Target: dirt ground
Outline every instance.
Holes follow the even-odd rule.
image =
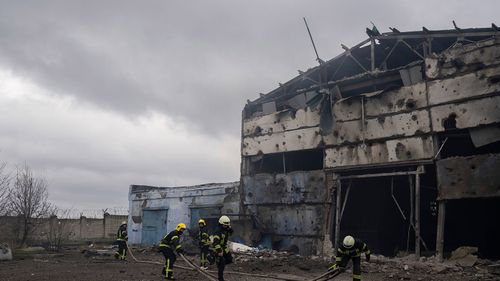
[[[61,254],[40,254],[5,262],[0,262],[0,280],[5,281],[36,280],[98,280],[131,280],[135,281],[162,280],[160,273],[162,269],[160,265],[134,262],[129,255],[126,262],[115,261],[113,257],[108,255],[91,255],[82,253],[79,249],[68,250]],[[491,280],[500,280],[500,275],[494,275],[486,271],[488,265],[479,263],[475,266],[464,268],[449,264],[424,263],[401,259],[395,260],[374,257],[370,263],[362,262],[363,280],[436,280],[440,281]],[[292,255],[273,257],[257,257],[246,255],[236,255],[235,263],[228,266],[226,270],[260,274],[285,274],[297,276],[307,280],[324,273],[329,263],[319,258],[309,258]],[[176,268],[175,272],[176,280],[197,281],[207,280],[195,272]],[[136,257],[141,260],[163,262],[163,257],[151,251],[135,252]],[[241,281],[258,280],[266,281],[276,280],[227,274],[226,280],[233,281]],[[352,280],[352,274],[350,270],[332,280],[344,281]],[[186,266],[184,262],[179,260],[176,264]],[[190,256],[191,260],[195,261],[197,256]]]

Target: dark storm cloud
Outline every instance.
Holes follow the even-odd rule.
[[[125,204],[129,184],[173,185],[236,180],[238,176],[241,111],[246,100],[257,98],[259,92],[266,93],[295,76],[297,72],[316,65],[314,53],[302,20],[303,15],[307,18],[322,59],[332,58],[342,52],[341,43],[351,46],[367,38],[364,32],[372,20],[383,33],[390,26],[403,30],[420,30],[424,25],[430,29],[449,29],[453,19],[462,27],[483,27],[498,19],[499,1],[411,1],[403,0],[381,1],[296,1],[290,0],[268,1],[207,0],[193,1],[66,1],[20,1],[0,0],[0,159],[11,164],[26,162],[45,173],[50,182],[51,197],[58,203],[78,204],[91,207]],[[30,95],[29,91],[10,99],[5,93],[22,87],[1,84],[24,77],[20,84],[34,84],[42,97]],[[1,81],[3,72],[10,73]]]
[[[266,92],[295,75],[297,69],[303,69],[314,65],[314,59],[301,17],[308,16],[322,58],[329,58],[339,53],[339,43],[353,44],[365,38],[363,30],[372,20],[384,27],[397,26],[401,29],[422,27],[426,21],[442,20],[456,7],[464,7],[461,1],[446,5],[411,1],[369,1],[362,3],[329,1],[3,1],[0,11],[0,62],[22,75],[28,76],[60,95],[73,95],[84,101],[94,103],[107,110],[113,110],[126,115],[137,116],[149,110],[156,110],[190,123],[193,128],[200,128],[207,132],[238,132],[240,113],[246,99],[255,99],[258,92]],[[462,9],[453,18],[465,17],[470,9]],[[426,13],[443,13],[434,18]],[[447,8],[433,12],[432,8]]]

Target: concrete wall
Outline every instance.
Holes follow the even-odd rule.
[[[130,212],[129,219],[129,244],[141,244],[142,240],[142,229],[143,225],[142,221],[143,215],[145,209],[168,209],[167,226],[165,233],[174,229],[178,223],[185,223],[189,226],[191,219],[191,208],[216,207],[220,207],[226,214],[239,214],[239,204],[234,204],[240,198],[233,196],[238,193],[239,181],[230,183],[210,184],[194,186],[172,187],[157,187],[132,185],[129,190],[129,208]],[[226,200],[226,198],[234,198],[234,200]],[[234,220],[239,217],[230,217]]]
[[[127,215],[113,215],[105,214],[104,218],[100,219],[82,217],[79,219],[59,219],[56,217],[39,219],[35,221],[36,229],[31,237],[34,242],[42,242],[46,240],[52,228],[53,230],[55,225],[63,225],[62,230],[65,239],[72,241],[114,240],[116,237],[116,233],[122,221],[127,221]],[[16,234],[16,228],[20,223],[17,217],[0,217],[0,225],[2,225],[2,231],[0,236],[0,240],[15,240]]]
[[[298,249],[301,254],[316,254],[320,246],[317,241],[322,235],[326,209],[324,203],[325,199],[328,195],[325,186],[325,171],[315,171],[303,172],[299,171],[286,174],[258,174],[254,176],[242,176],[242,200],[247,212],[256,222],[257,227],[263,235],[269,235],[270,239],[282,249]]]

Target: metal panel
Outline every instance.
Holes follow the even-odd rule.
[[[243,123],[243,132],[244,136],[257,135],[263,135],[282,132],[286,130],[293,130],[306,127],[313,127],[319,125],[319,113],[306,108],[307,109],[300,109],[295,112],[287,111],[277,112],[272,114],[245,120]]]
[[[392,163],[417,160],[430,159],[433,157],[433,145],[432,138],[425,136],[420,137],[415,137],[391,140],[381,143],[362,144],[356,145],[350,145],[326,149],[325,163],[325,167],[331,168],[352,166],[361,165],[367,165],[387,163]]]
[[[333,134],[325,137],[324,142],[328,145],[333,145],[358,142],[361,140],[371,140],[384,139],[394,137],[412,136],[418,134],[430,132],[430,123],[428,113],[426,110],[421,110],[408,113],[404,113],[396,115],[391,115],[384,117],[366,119],[366,123],[363,132],[363,127],[360,120],[341,122],[337,122]]]
[[[264,103],[262,106],[263,110],[263,114],[270,114],[276,112],[276,104],[273,100],[272,102]]]
[[[433,130],[439,132],[445,130],[444,125],[444,120],[449,119],[454,119],[456,122],[456,127],[460,129],[471,128],[482,125],[486,125],[500,122],[500,96],[497,96],[455,104],[451,104],[433,107],[431,109],[431,114]]]
[[[157,245],[162,238],[166,231],[167,227],[167,216],[168,212],[165,208],[161,210],[143,210],[142,231],[142,239],[141,244],[146,245]]]
[[[325,175],[324,171],[309,171],[307,172],[299,171],[286,174],[259,174],[252,176],[246,176],[242,177],[242,181],[244,189],[244,194],[243,203],[247,205],[270,204],[287,204],[316,203],[323,202],[326,196],[325,179]]]
[[[428,82],[429,96],[429,104],[434,105],[449,102],[466,98],[475,97],[500,91],[500,67],[497,67],[489,69],[447,79]]]
[[[401,112],[406,112],[419,109],[427,106],[426,95],[426,88],[425,83],[418,83],[414,85],[405,87],[375,95],[366,94],[365,101],[365,115],[368,117],[375,117],[384,114],[391,114]],[[352,97],[341,100],[334,104],[333,110],[336,121],[342,121],[357,120],[361,119],[361,103],[359,97]]]
[[[488,155],[478,155],[466,157],[457,157],[444,159],[437,162],[438,190],[440,200],[447,199],[477,198],[480,197],[500,197],[500,154],[490,154]]]
[[[367,116],[378,116],[382,114],[386,114],[395,113],[403,111],[408,111],[417,110],[426,106],[427,106],[426,95],[426,88],[425,83],[419,83],[414,85],[406,87],[402,87],[396,90],[385,92],[380,95],[365,99],[365,112]]]
[[[478,67],[484,67],[497,64],[500,56],[500,37],[482,42],[457,47],[443,53],[436,57],[429,57],[425,59],[426,71],[426,76],[431,79],[453,75],[459,72],[465,72],[477,70]]]
[[[289,151],[293,151],[317,148],[322,142],[322,138],[319,132],[319,128],[306,128],[304,129],[275,133],[271,135],[258,136],[254,137],[244,137],[242,147],[242,155],[247,156],[255,155],[263,153],[265,154]]]
[[[263,232],[268,233],[272,233],[275,235],[291,235],[295,236],[308,235],[321,235],[322,226],[324,223],[323,219],[325,207],[324,206],[298,205],[288,206],[284,205],[278,206],[267,206],[255,206],[251,208],[260,225],[264,226]]]
[[[402,69],[401,68],[400,73],[403,83],[405,86],[409,86],[418,83],[422,81],[422,73],[421,69],[422,69],[421,65],[417,65],[406,69]]]
[[[473,143],[475,147],[479,147],[492,143],[499,141],[500,141],[500,126],[496,125],[498,126],[490,126],[486,127],[474,128],[469,129],[469,132]]]

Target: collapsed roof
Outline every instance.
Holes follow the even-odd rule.
[[[429,30],[424,27],[422,31],[401,32],[395,28],[391,28],[391,32],[381,34],[376,30],[366,29],[369,38],[350,48],[342,44],[343,53],[326,62],[320,61],[320,65],[303,72],[299,71],[299,75],[266,94],[253,101],[249,101],[245,107],[245,118],[262,114],[264,105],[273,101],[272,111],[294,108],[292,97],[306,93],[305,102],[309,103],[317,93],[330,93],[337,99],[364,93],[386,90],[405,85],[416,76],[421,76],[421,68],[402,74],[400,70],[410,68],[414,65],[423,65],[425,57],[432,56],[457,46],[471,44],[500,35],[500,28],[493,24],[490,28],[476,28],[460,29],[455,24],[455,29],[447,30]]]

